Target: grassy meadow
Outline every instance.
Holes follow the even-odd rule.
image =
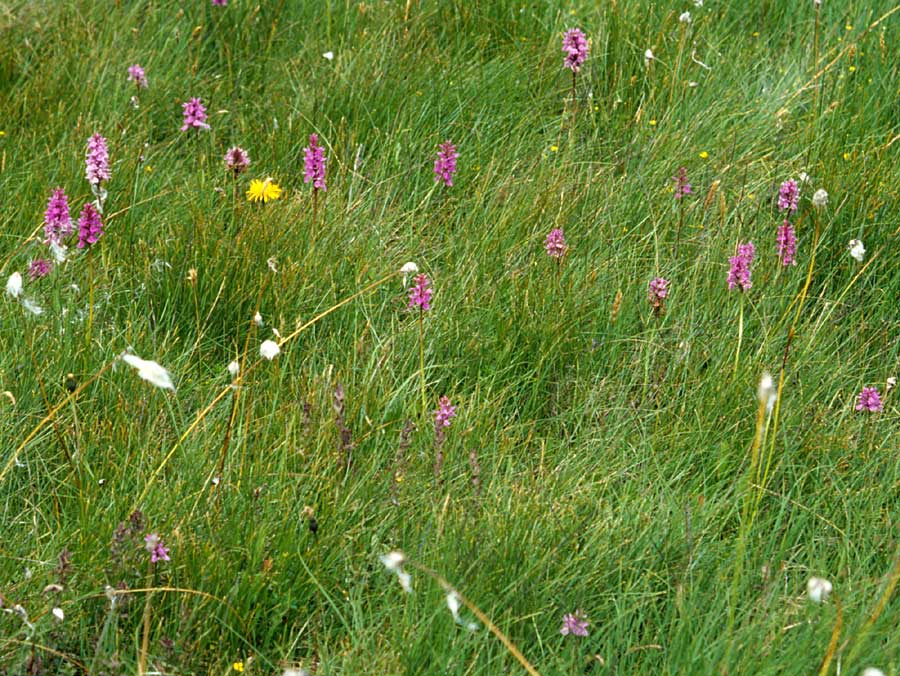
[[[0,674],[479,674],[861,674],[867,666],[900,675],[900,409],[891,379],[900,375],[899,267],[900,9],[893,0],[668,1],[388,0],[0,0],[0,412]],[[54,253],[45,238],[45,211],[56,188],[65,190],[75,230]],[[92,185],[86,176],[85,147],[94,133],[107,139],[110,177]],[[752,286],[729,289],[730,257],[753,241]],[[564,66],[563,33],[582,28],[590,51],[576,74]],[[311,133],[325,152],[327,190],[303,181]],[[103,235],[80,249],[78,218],[95,199],[102,210]],[[409,261],[431,282],[430,310],[410,306]],[[450,140],[459,152],[451,187],[435,177],[439,145]],[[796,236],[795,263],[783,265],[776,240],[786,217]],[[182,103],[200,98],[209,118],[183,131]],[[222,159],[232,145],[246,149],[252,164],[237,174]],[[277,200],[248,201],[251,180],[281,187]],[[800,190],[796,210],[780,207],[780,186],[793,179]],[[856,410],[863,387],[878,388],[881,410]],[[833,591],[815,603],[806,589],[811,577],[828,579]],[[547,255],[547,236],[555,228],[565,233],[564,256]],[[577,610],[588,636],[561,633]],[[133,64],[144,67],[147,88],[128,78]],[[649,283],[667,279],[665,297],[648,295]],[[265,340],[281,349],[271,360],[260,355]],[[444,396],[456,411],[435,421]]]

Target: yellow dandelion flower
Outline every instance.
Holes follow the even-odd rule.
[[[4,130],[0,130],[0,137],[2,137],[6,135],[6,132]]]
[[[558,151],[558,146],[554,145],[551,145],[550,147],[550,151],[555,153],[556,152]]]
[[[282,191],[281,187],[276,184],[270,176],[264,180],[254,179],[251,181],[250,186],[246,194],[248,201],[266,203],[271,200],[275,200],[279,198]]]
[[[658,122],[654,119],[650,119],[652,120],[649,120],[649,125],[655,127],[657,123]]]
[[[846,24],[845,26],[845,30],[847,31],[851,31],[853,28],[854,27],[850,24]]]
[[[849,72],[855,72],[856,68],[856,67],[851,65],[850,67],[849,65]]]
[[[232,664],[234,671],[241,673],[244,672],[244,665],[242,661],[237,661]]]
[[[144,169],[145,173],[149,173],[148,174],[153,172],[153,168],[151,165],[147,165]]]
[[[759,37],[760,34],[759,31],[755,31],[752,33],[752,37]]]
[[[843,158],[843,160],[848,161],[850,160],[851,156],[849,152],[844,152],[842,156]]]
[[[706,151],[702,151],[699,153],[699,157],[702,159],[706,159],[709,157],[709,153]]]

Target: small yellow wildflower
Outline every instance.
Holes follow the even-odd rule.
[[[752,37],[759,37],[760,34],[759,31],[755,31],[752,33]]]
[[[558,151],[558,146],[554,145],[551,145],[550,147],[550,151],[555,153],[556,152]]]
[[[849,67],[849,72],[855,72],[856,68],[856,67],[852,65],[850,66]]]
[[[279,198],[282,191],[281,187],[276,184],[270,176],[264,180],[254,179],[251,181],[250,186],[246,194],[248,201],[266,203],[271,200],[275,200]]]
[[[853,28],[854,27],[850,24],[846,24],[845,26],[845,30],[847,31],[851,31]]]
[[[849,161],[851,157],[851,156],[849,152],[844,152],[842,156],[845,161]]]
[[[6,135],[6,132],[4,130],[0,130],[0,137],[2,137]]]
[[[747,194],[747,198],[750,200],[756,199],[755,198],[755,193],[751,193],[753,192]]]
[[[144,169],[145,173],[149,173],[148,174],[153,172],[153,168],[151,165],[147,165]]]
[[[242,661],[237,661],[232,664],[234,671],[241,673],[244,672],[244,665]]]
[[[655,127],[657,123],[658,122],[654,119],[650,119],[652,120],[649,120],[649,125]]]
[[[709,157],[709,153],[706,151],[702,151],[699,153],[699,157],[702,159],[706,159]]]

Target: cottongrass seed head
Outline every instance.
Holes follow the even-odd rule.
[[[865,256],[866,250],[862,241],[858,239],[852,239],[848,244],[848,249],[851,257],[855,259],[858,262],[863,262]]]
[[[818,577],[812,577],[808,580],[807,587],[807,595],[810,601],[817,603],[821,603],[826,600],[832,591],[832,584],[827,579]]]

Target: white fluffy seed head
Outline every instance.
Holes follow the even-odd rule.
[[[380,556],[381,561],[388,571],[396,573],[402,569],[402,566],[406,559],[404,554],[399,551],[393,551]]]
[[[18,272],[13,272],[8,279],[5,288],[7,294],[14,298],[18,298],[21,294],[23,286],[23,282],[22,275]]]
[[[863,262],[866,251],[862,241],[858,239],[853,239],[848,244],[848,249],[851,257],[859,262]]]
[[[175,391],[175,387],[168,371],[155,361],[145,360],[135,355],[126,353],[121,356],[122,361],[128,364],[137,370],[139,377],[157,387],[170,390]]]
[[[812,197],[812,202],[815,208],[822,208],[827,205],[828,199],[828,194],[826,190],[821,188],[816,190]]]
[[[277,343],[271,340],[265,340],[260,347],[260,355],[271,362],[281,351]]]
[[[827,579],[818,577],[811,577],[807,584],[807,593],[809,600],[815,603],[820,603],[827,599],[833,588],[831,583]]]

